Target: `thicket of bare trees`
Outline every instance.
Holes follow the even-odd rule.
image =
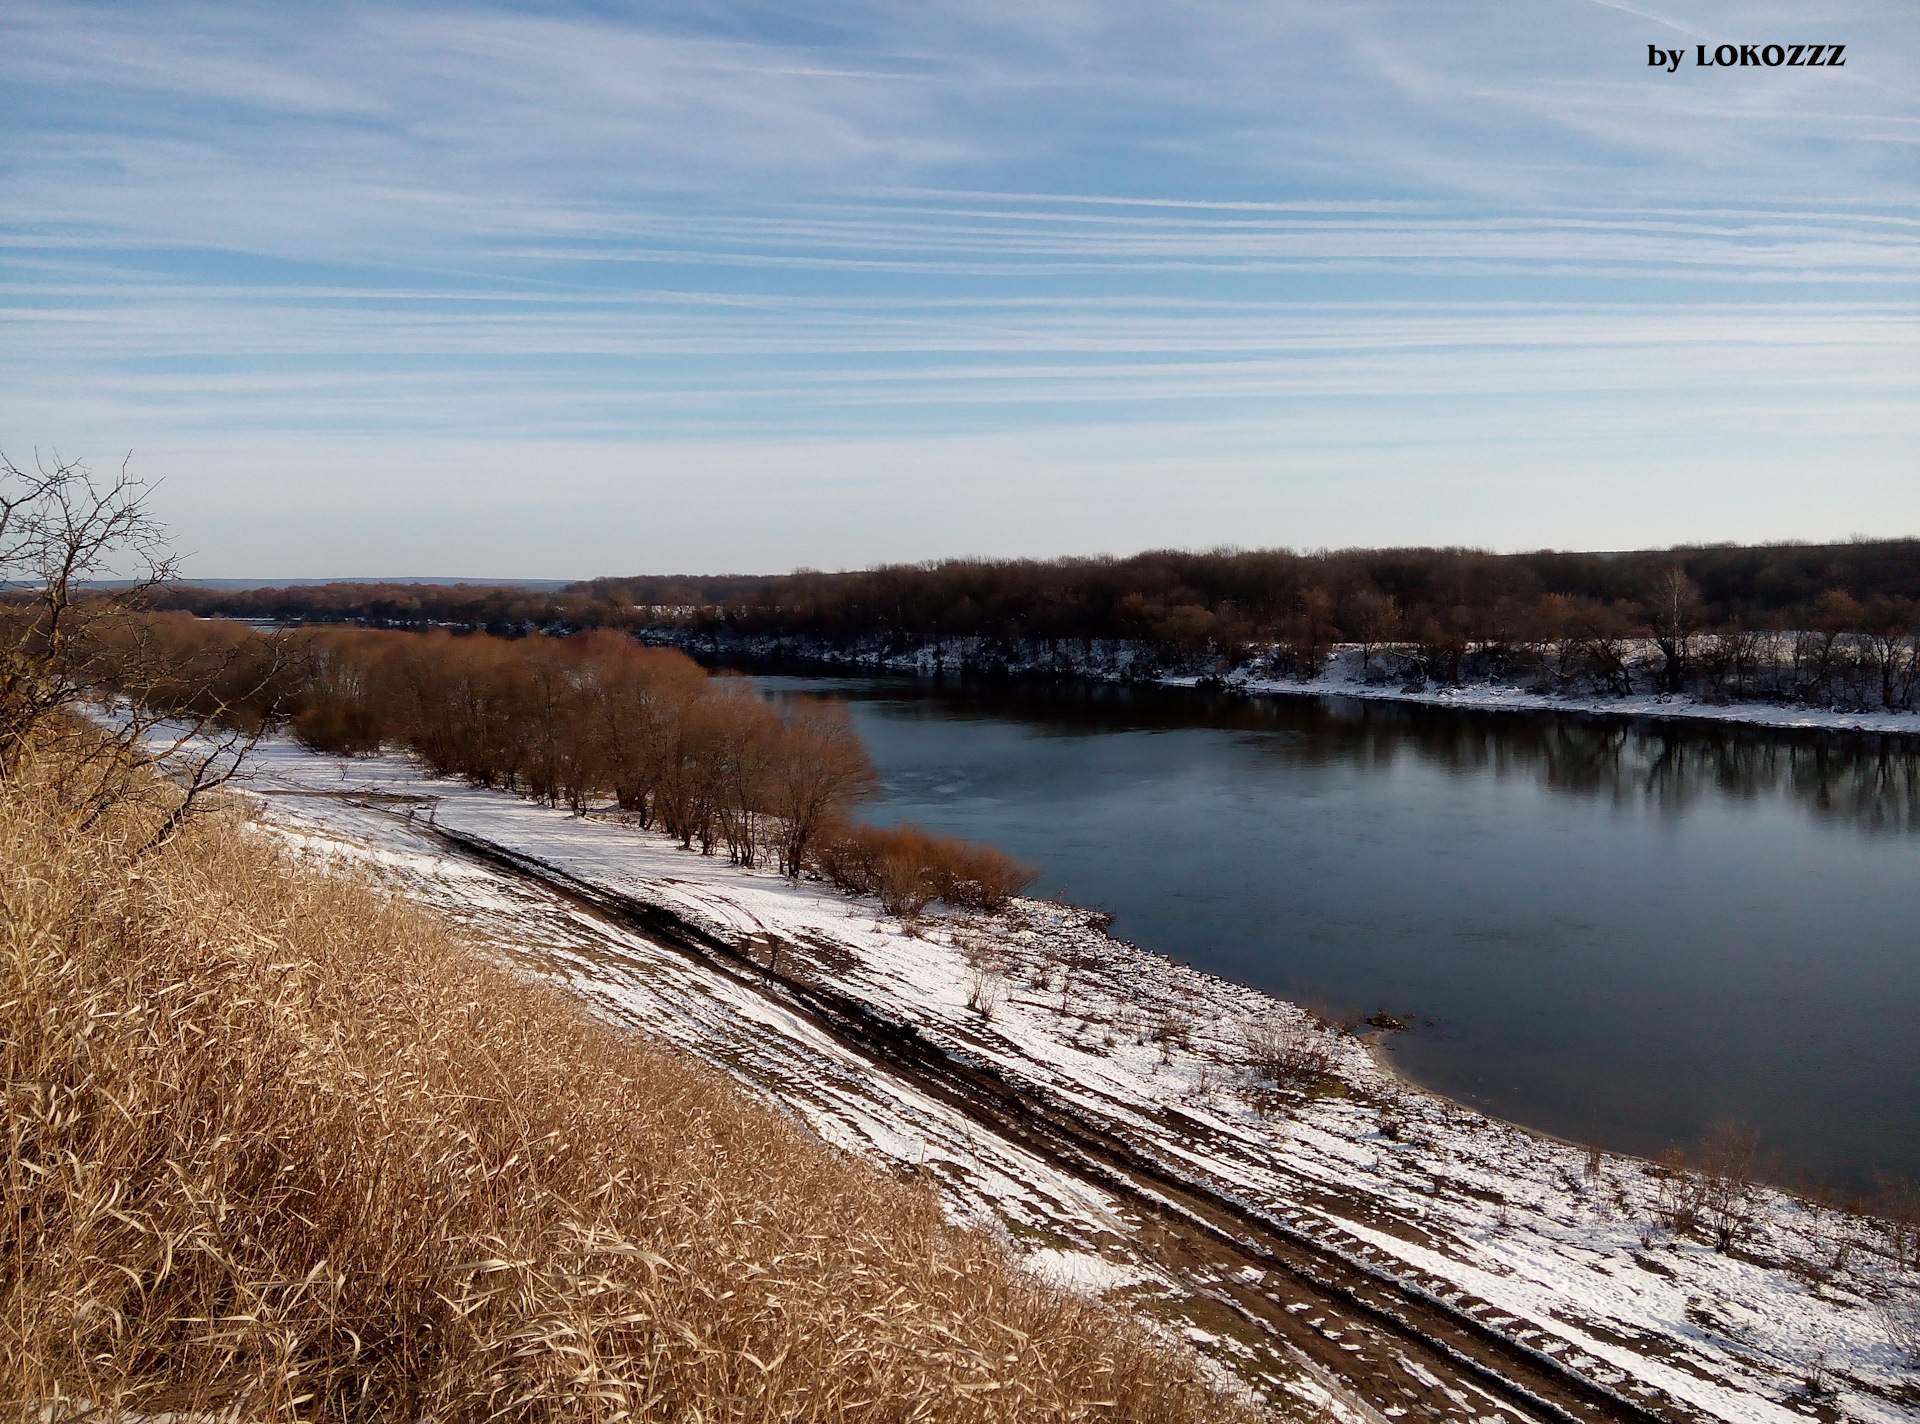
[[[1268,676],[1312,679],[1340,644],[1358,649],[1358,672],[1368,680],[1448,685],[1483,677],[1565,695],[1690,694],[1712,702],[1764,699],[1859,710],[1920,708],[1920,598],[1884,591],[1863,602],[1844,590],[1828,589],[1808,603],[1777,608],[1756,621],[1711,603],[1678,560],[1656,571],[1634,595],[1613,600],[1539,589],[1520,564],[1503,566],[1499,575],[1436,595],[1430,579],[1414,580],[1415,596],[1377,588],[1360,556],[1345,564],[1331,555],[1323,566],[1294,568],[1297,575],[1328,578],[1258,602],[1202,601],[1203,592],[1182,584],[1151,597],[1134,590],[1115,600],[1108,615],[1083,606],[1076,621],[1092,632],[1065,637],[1033,631],[1058,620],[1043,598],[1032,616],[1009,617],[1005,636],[974,635],[962,661],[982,669],[1015,664],[1073,667],[1072,647],[1113,636],[1146,646],[1131,672],[1214,672],[1250,664]],[[926,645],[916,640],[958,637],[973,601],[963,593],[944,621],[918,605],[924,588],[894,600],[892,613],[865,601],[847,587],[817,603],[785,601],[728,606],[685,616],[669,639],[725,653],[730,646],[751,651],[757,639],[794,637],[801,656],[813,645],[866,654]],[[883,572],[834,579],[880,579]]]
[[[572,640],[326,630],[310,635],[310,672],[292,699],[292,730],[314,749],[355,755],[390,743],[417,752],[433,770],[579,810],[608,798],[646,827],[657,826],[707,854],[724,845],[732,861],[752,867],[773,856],[788,874],[799,874],[824,827],[844,814],[872,786],[872,768],[842,707],[815,703],[775,708],[742,679],[711,677],[680,653],[643,648],[629,638],[605,631]]]
[[[889,913],[917,914],[934,898],[964,909],[998,909],[1031,882],[1033,872],[992,849],[905,828],[853,826],[848,813],[873,788],[874,772],[843,705],[800,698],[769,703],[746,678],[710,675],[679,652],[645,648],[626,635],[604,630],[573,638],[464,636],[331,628],[268,636],[238,624],[161,613],[138,622],[140,637],[185,659],[214,646],[233,668],[278,667],[253,700],[236,699],[227,715],[250,726],[277,710],[300,740],[316,750],[354,756],[394,745],[416,753],[438,774],[459,776],[580,812],[609,800],[644,827],[659,827],[690,847],[748,866],[771,864],[790,877],[815,870],[849,891],[879,895]],[[143,690],[157,706],[195,711],[209,696],[199,684]]]
[[[1032,883],[1035,871],[987,845],[934,836],[912,826],[886,828],[850,825],[837,827],[820,841],[817,863],[822,875],[853,892],[877,895],[888,913],[913,916],[936,898],[961,909],[997,911]]]

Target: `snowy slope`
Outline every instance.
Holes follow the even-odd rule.
[[[457,854],[427,824],[507,850],[639,904],[664,908],[800,978],[834,986],[945,1051],[1123,1140],[1144,1159],[1409,1290],[1455,1304],[1497,1331],[1673,1418],[1904,1420],[1920,1415],[1920,1377],[1901,1345],[1920,1318],[1920,1277],[1891,1260],[1888,1240],[1871,1225],[1756,1187],[1746,1205],[1753,1222],[1730,1255],[1654,1224],[1663,1180],[1648,1164],[1546,1139],[1404,1085],[1351,1036],[1328,1036],[1337,1079],[1311,1095],[1267,1092],[1246,1060],[1249,1023],[1304,1024],[1302,1011],[1108,938],[1083,910],[1024,900],[1000,917],[943,917],[907,925],[826,887],[701,857],[656,834],[428,776],[401,756],[342,761],[277,741],[263,748],[250,790],[265,806],[263,824],[311,852],[366,863],[399,887],[450,911],[516,963],[565,985],[611,1017],[684,1045],[792,1109],[823,1138],[935,1182],[957,1217],[1004,1232],[1047,1278],[1139,1305],[1266,1397],[1292,1407],[1379,1418],[1306,1357],[1221,1323],[1227,1291],[1156,1256],[1127,1201],[874,1063],[738,977],[713,972],[549,889]]]

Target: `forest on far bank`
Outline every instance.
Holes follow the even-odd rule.
[[[415,629],[436,627],[506,636],[616,629],[716,655],[775,645],[785,658],[870,661],[963,640],[973,643],[954,660],[960,670],[1043,666],[1084,671],[1058,645],[1119,641],[1145,650],[1126,664],[1128,677],[1252,667],[1267,676],[1314,678],[1340,644],[1361,648],[1360,669],[1372,680],[1402,679],[1424,686],[1487,678],[1569,695],[1691,694],[1712,701],[1758,698],[1854,709],[1912,710],[1920,696],[1920,538],[1834,544],[1714,545],[1619,553],[1496,553],[1467,549],[1154,551],[1131,556],[1017,560],[954,559],[839,573],[601,578],[547,593],[513,586],[353,584],[238,590],[169,586],[155,597],[157,606],[206,616]]]
[[[1754,629],[1797,629],[1838,622],[1841,632],[1869,633],[1877,622],[1909,616],[1920,601],[1920,538],[1827,544],[1713,545],[1617,553],[1539,552],[1506,554],[1456,548],[1315,551],[1221,549],[1036,560],[952,559],[836,573],[801,570],[781,575],[670,575],[597,578],[549,593],[514,586],[341,583],[239,590],[179,585],[165,590],[158,605],[201,615],[399,627],[435,625],[506,634],[668,624],[723,625],[741,631],[838,636],[1131,639],[1231,648],[1292,638],[1304,616],[1329,623],[1349,642],[1366,636],[1363,625],[1385,621],[1410,638],[1429,619],[1452,626],[1474,643],[1502,641],[1544,616],[1602,610],[1628,621],[1650,621],[1664,576],[1678,568],[1690,585],[1690,616],[1704,628],[1736,623]]]

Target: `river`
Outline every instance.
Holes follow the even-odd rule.
[[[864,816],[993,842],[1040,868],[1039,891],[1113,913],[1113,934],[1270,993],[1352,1016],[1386,1009],[1415,1026],[1389,1039],[1391,1061],[1411,1079],[1489,1113],[1583,1142],[1646,1155],[1689,1145],[1728,1120],[1759,1135],[1773,1179],[1866,1191],[1887,1173],[1920,1177],[1920,753],[1912,741],[1537,714],[1463,712],[1332,698],[1249,699],[1182,691],[784,676],[761,679],[775,695],[808,693],[847,701],[884,785]]]

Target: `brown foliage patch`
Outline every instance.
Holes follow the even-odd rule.
[[[845,824],[821,838],[813,855],[813,866],[829,881],[851,893],[877,895],[888,914],[915,916],[936,899],[960,909],[994,912],[1002,909],[1035,881],[1037,871],[988,845],[933,835],[916,826],[880,827]]]

